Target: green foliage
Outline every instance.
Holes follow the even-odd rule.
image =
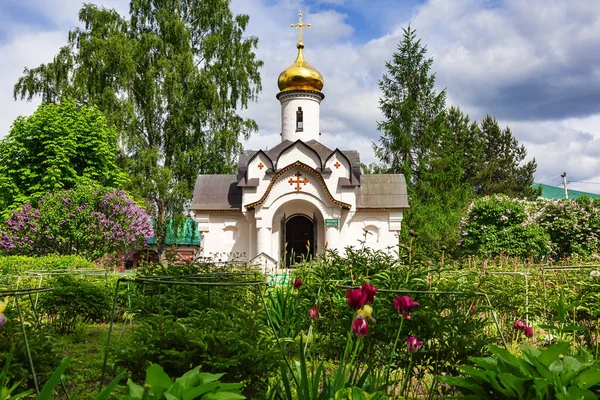
[[[4,366],[0,375],[0,399],[7,400],[15,400],[29,396],[33,391],[29,390],[14,394],[13,393],[19,386],[20,382],[17,382],[11,385],[9,373],[11,361],[10,356],[5,360]]]
[[[232,15],[229,0],[193,0],[182,2],[167,2],[155,0],[131,0],[128,17],[114,11],[86,3],[78,13],[82,25],[69,32],[67,43],[50,63],[26,71],[14,87],[15,98],[28,99],[40,94],[44,101],[57,102],[69,95],[79,102],[98,106],[121,135],[120,164],[130,178],[128,189],[145,199],[150,210],[157,219],[157,234],[159,254],[165,250],[165,225],[167,217],[181,214],[185,200],[190,198],[198,173],[229,173],[233,171],[237,155],[241,150],[240,136],[246,138],[258,128],[254,121],[240,116],[237,112],[255,99],[261,87],[259,70],[263,63],[254,56],[258,38],[244,35],[249,19],[247,15]]]
[[[158,284],[133,287],[131,310],[134,314],[135,328],[118,353],[117,365],[127,368],[132,374],[134,379],[140,379],[146,367],[151,363],[160,364],[169,375],[181,375],[192,367],[202,365],[205,372],[225,372],[229,381],[245,381],[245,393],[250,396],[263,389],[268,376],[280,363],[280,350],[275,346],[275,339],[266,319],[261,298],[255,286],[174,286]],[[257,278],[239,272],[223,273],[212,273],[206,264],[194,264],[186,266],[154,266],[144,270],[144,274],[151,272],[158,276],[173,275],[179,271],[179,280],[194,282],[232,282]],[[205,273],[199,275],[189,275],[201,270]]]
[[[70,190],[62,190],[47,194],[37,202],[38,209],[26,203],[21,210],[15,210],[0,232],[0,251],[10,254],[33,255],[62,254],[78,254],[90,259],[97,259],[109,254],[127,251],[143,246],[146,238],[151,237],[153,233],[149,215],[129,198],[124,191],[94,186],[79,186]]]
[[[382,133],[379,146],[375,147],[376,155],[395,173],[403,173],[406,178],[409,189],[418,181],[429,160],[427,156],[442,123],[446,97],[445,90],[438,94],[435,89],[435,76],[430,73],[433,58],[426,58],[427,50],[416,37],[416,32],[409,27],[404,32],[403,38],[393,56],[391,62],[386,62],[387,73],[383,75],[379,85],[382,92],[380,107],[385,120],[378,123],[378,130]]]
[[[65,334],[72,333],[76,327],[78,323],[95,323],[107,321],[112,303],[107,287],[103,284],[93,283],[84,278],[77,278],[70,275],[64,275],[45,281],[53,290],[41,297],[38,306],[40,315],[50,323],[58,333]]]
[[[534,176],[537,166],[535,159],[523,164],[527,154],[525,147],[519,144],[508,127],[501,131],[496,119],[487,114],[480,123],[482,136],[484,160],[476,189],[479,195],[504,194],[511,197],[534,199],[541,193],[541,189],[532,187]]]
[[[63,256],[53,255],[36,257],[24,256],[0,256],[0,274],[5,275],[19,275],[26,271],[35,270],[51,270],[95,268],[96,264],[78,255],[67,255]]]
[[[537,216],[531,203],[521,200],[512,199],[502,194],[476,199],[469,208],[467,217],[463,219],[460,228],[461,239],[459,245],[469,254],[484,255],[494,257],[502,254],[526,258],[533,257],[538,260],[550,254],[550,238],[546,231],[538,223]]]
[[[570,345],[564,342],[553,345],[542,351],[526,344],[522,346],[523,357],[517,357],[506,350],[492,345],[490,348],[495,357],[479,358],[469,358],[476,366],[466,366],[460,367],[463,377],[437,376],[440,381],[456,387],[464,394],[464,398],[477,399],[556,399],[560,400],[577,399],[596,399],[600,394],[600,370],[592,356],[583,349],[577,354],[570,354]]]
[[[600,225],[600,199],[591,199],[587,197],[582,197],[574,200],[539,201],[537,205],[540,210],[540,224],[549,233],[555,255],[559,257],[578,255],[588,257],[598,253]]]
[[[8,135],[0,141],[0,209],[3,218],[8,218],[8,212],[27,202],[37,201],[42,195],[52,191],[72,188],[77,185],[94,183],[111,187],[121,187],[125,181],[125,176],[116,165],[117,141],[116,131],[111,127],[97,107],[91,106],[78,107],[72,99],[66,98],[58,104],[44,103],[29,117],[20,117],[14,122]]]
[[[4,313],[8,321],[0,328],[0,365],[10,362],[10,367],[8,374],[12,382],[20,382],[20,389],[32,389],[34,385],[31,373],[27,350],[17,310],[11,298]],[[60,360],[59,355],[55,352],[54,339],[49,330],[44,327],[38,327],[34,317],[29,311],[31,305],[24,301],[25,297],[20,300],[24,315],[25,329],[32,360],[36,370],[38,382],[42,382],[49,376]]]
[[[146,369],[146,378],[143,387],[135,383],[130,378],[125,386],[120,388],[123,394],[116,397],[121,400],[148,399],[189,400],[195,399],[216,400],[231,400],[246,399],[241,393],[242,383],[224,383],[219,381],[224,374],[218,374],[202,373],[199,366],[185,373],[173,382],[160,365],[152,364]]]

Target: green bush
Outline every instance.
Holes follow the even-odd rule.
[[[439,376],[438,379],[445,383],[456,387],[469,399],[519,399],[528,400],[555,399],[560,400],[583,399],[597,399],[600,395],[600,369],[591,355],[582,349],[578,354],[570,354],[570,345],[566,343],[558,343],[542,351],[526,344],[522,346],[523,357],[517,357],[506,350],[495,346],[490,346],[494,357],[480,358],[470,358],[476,366],[466,366],[460,367],[463,377]]]
[[[97,265],[89,261],[82,257],[74,255],[62,256],[50,255],[41,257],[29,256],[0,256],[0,273],[4,275],[16,275],[21,274],[26,271],[35,270],[54,270],[88,268],[97,268]]]
[[[53,287],[53,290],[40,297],[38,308],[40,315],[48,321],[58,333],[72,333],[78,323],[94,323],[107,321],[111,309],[112,301],[104,282],[92,282],[86,278],[82,278],[66,275],[49,279],[46,282]]]
[[[494,257],[501,255],[506,255],[524,258],[532,257],[537,260],[541,259],[550,255],[551,249],[550,237],[544,228],[538,225],[539,216],[534,203],[523,200],[513,199],[503,195],[495,195],[477,199],[470,206],[466,217],[461,221],[460,232],[461,238],[458,244],[464,249],[467,254]]]

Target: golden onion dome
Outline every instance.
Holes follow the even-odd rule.
[[[278,86],[281,92],[297,90],[307,90],[320,92],[324,84],[323,78],[320,72],[313,68],[305,61],[303,52],[304,44],[298,41],[297,45],[298,51],[298,55],[294,63],[280,74],[278,80]]]

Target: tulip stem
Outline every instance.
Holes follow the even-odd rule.
[[[400,395],[403,396],[407,386],[410,375],[412,365],[413,355],[412,353],[411,353],[408,367],[405,372],[402,386],[400,391]]]
[[[390,370],[393,359],[397,346],[397,345],[402,328],[404,320],[404,317],[400,314],[402,319],[398,329],[390,357],[389,361],[386,367],[385,383],[386,389],[386,393],[388,392],[389,378]]]

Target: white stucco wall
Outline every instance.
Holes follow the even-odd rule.
[[[207,214],[209,213],[196,216],[201,237],[201,256],[211,258],[216,261],[247,261],[250,253],[249,248],[250,241],[248,236],[250,232],[248,221],[242,213],[223,213]]]
[[[304,141],[315,140],[319,141],[320,131],[320,105],[321,97],[318,93],[291,91],[280,95],[279,100],[281,104],[281,125],[282,141],[285,140],[295,141],[299,139]],[[302,107],[303,117],[303,129],[300,131],[296,129],[296,114],[298,107]]]

